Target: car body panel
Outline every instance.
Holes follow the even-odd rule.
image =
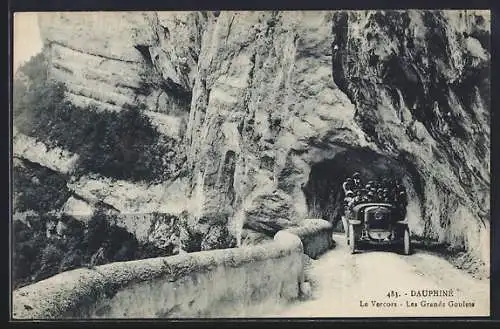
[[[354,229],[354,235],[356,243],[375,245],[385,245],[398,244],[403,242],[404,232],[409,228],[405,218],[400,218],[401,214],[394,205],[387,203],[362,203],[353,207],[351,211],[343,218],[344,225],[347,230],[351,227]],[[346,236],[348,236],[348,231],[346,231]]]

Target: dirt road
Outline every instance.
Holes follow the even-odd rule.
[[[334,234],[334,240],[338,246],[312,262],[308,274],[312,284],[312,297],[308,300],[297,302],[276,313],[265,315],[275,317],[331,317],[398,316],[489,316],[489,280],[476,280],[436,255],[417,250],[411,255],[405,256],[394,251],[367,250],[351,255],[343,234]],[[436,290],[447,292],[448,296],[428,296],[421,290]]]

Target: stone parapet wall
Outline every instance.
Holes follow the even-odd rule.
[[[303,228],[292,229],[279,231],[271,242],[255,246],[197,252],[150,259],[112,263],[89,269],[82,268],[62,273],[47,279],[13,291],[13,319],[107,318],[213,317],[228,316],[248,316],[247,311],[260,305],[277,306],[299,297],[301,284],[304,279],[304,253],[314,257],[331,247],[331,224],[321,220],[308,220]]]

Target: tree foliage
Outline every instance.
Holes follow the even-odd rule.
[[[71,194],[66,185],[66,177],[45,167],[30,163],[25,162],[23,166],[13,166],[13,190],[15,197],[14,212],[22,212],[30,210],[38,212],[47,212],[51,210],[61,208]]]
[[[32,58],[22,69],[14,81],[13,109],[15,125],[19,131],[35,138],[49,145],[64,148],[81,156],[77,168],[81,172],[89,171],[115,178],[133,180],[160,181],[179,174],[183,159],[177,155],[177,145],[174,139],[161,135],[144,113],[142,107],[126,108],[118,112],[103,110],[93,107],[80,108],[68,102],[65,98],[65,85],[51,80],[48,71],[48,61],[42,53]]]

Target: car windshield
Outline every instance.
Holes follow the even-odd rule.
[[[358,212],[370,207],[374,207],[373,206],[391,209],[395,208],[394,207],[392,204],[386,203],[362,203],[353,207],[352,209],[354,212]]]

